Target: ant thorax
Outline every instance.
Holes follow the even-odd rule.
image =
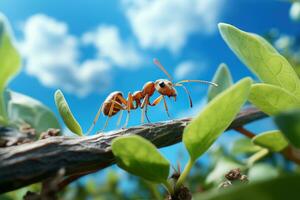
[[[175,88],[174,87],[173,83],[169,80],[165,79],[159,79],[155,81],[155,89],[162,95],[170,97],[175,97],[177,96],[177,92]]]

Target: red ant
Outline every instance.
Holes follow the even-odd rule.
[[[129,119],[130,110],[134,110],[140,107],[142,110],[142,115],[141,120],[143,124],[144,121],[144,117],[146,114],[147,121],[150,122],[148,118],[147,113],[148,106],[155,106],[163,100],[165,109],[169,117],[169,114],[165,96],[173,97],[176,102],[177,92],[175,88],[177,86],[183,87],[189,98],[190,107],[193,106],[191,97],[190,93],[186,87],[181,83],[192,82],[197,82],[201,83],[210,84],[217,87],[217,84],[212,82],[201,80],[183,80],[173,84],[172,80],[173,80],[171,76],[157,59],[154,59],[154,64],[158,66],[168,77],[170,79],[159,79],[154,82],[150,81],[146,83],[141,91],[137,91],[133,93],[134,94],[129,93],[127,99],[125,99],[122,92],[118,91],[112,92],[105,100],[102,104],[97,113],[91,126],[88,131],[88,135],[97,122],[101,112],[106,116],[108,116],[105,125],[103,129],[105,129],[108,123],[109,118],[116,114],[120,111],[127,110],[128,113],[124,127],[126,127]],[[151,104],[150,98],[154,93],[156,91],[161,94]],[[118,122],[119,123],[122,115],[120,115]]]

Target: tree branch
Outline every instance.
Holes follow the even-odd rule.
[[[113,131],[103,134],[98,134],[93,136],[79,137],[68,137],[64,136],[52,137],[34,142],[4,148],[0,148],[0,193],[2,193],[23,187],[33,183],[39,182],[47,178],[52,177],[63,167],[67,176],[78,178],[81,174],[84,174],[102,169],[115,163],[115,160],[110,147],[111,141],[115,138],[124,135],[140,135],[155,144],[158,148],[172,145],[181,141],[184,127],[192,120],[187,118],[185,119],[175,120],[151,124],[147,124],[135,127]],[[267,117],[265,114],[255,108],[248,108],[240,112],[228,129],[233,129],[256,120]]]

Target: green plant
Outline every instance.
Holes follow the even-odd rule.
[[[112,150],[117,159],[118,166],[131,173],[153,182],[162,183],[166,188],[171,196],[176,200],[176,195],[180,192],[186,179],[197,159],[206,152],[209,148],[226,129],[244,104],[248,100],[253,104],[269,115],[277,115],[282,112],[300,107],[300,83],[297,75],[294,70],[285,58],[278,53],[267,41],[258,35],[242,31],[231,25],[220,23],[219,28],[220,32],[224,40],[233,51],[248,68],[265,83],[252,84],[251,79],[246,78],[233,85],[230,73],[226,65],[221,64],[213,79],[221,87],[209,89],[208,98],[209,103],[206,106],[199,114],[185,129],[183,135],[183,142],[189,154],[190,158],[183,171],[178,178],[174,182],[168,181],[169,169],[169,164],[149,142],[142,138],[137,136],[127,136],[116,139],[112,142]],[[244,169],[250,169],[260,160],[271,152],[281,152],[289,146],[289,142],[279,130],[274,130],[256,135],[252,140],[245,141],[247,146],[240,145],[235,147],[235,151],[244,152],[251,155],[244,164],[245,165]],[[281,129],[294,135],[293,138],[299,137],[296,132],[297,128],[287,131],[284,125],[280,125]],[[275,118],[278,124],[285,124],[286,117],[281,116],[283,119],[279,117]],[[215,169],[215,174],[221,170]],[[227,166],[240,166],[231,164]],[[298,120],[293,120],[293,125]],[[149,156],[153,154],[153,159]],[[214,199],[210,197],[207,199]]]
[[[40,102],[37,100],[23,94],[15,92],[11,90],[7,90],[7,86],[9,82],[13,77],[17,75],[21,68],[21,58],[14,43],[14,38],[10,27],[8,22],[4,16],[0,12],[0,124],[6,126],[20,127],[25,124],[35,129],[36,133],[39,134],[44,131],[46,131],[50,128],[60,128],[58,121],[52,111]]]

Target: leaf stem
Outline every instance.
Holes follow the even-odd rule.
[[[256,162],[266,156],[269,152],[269,150],[265,148],[262,149],[256,153],[251,156],[247,161],[247,166],[251,167],[249,166],[251,166]]]
[[[173,195],[174,194],[174,190],[170,183],[166,180],[163,182],[162,183],[170,194]]]
[[[190,171],[194,163],[195,162],[191,159],[190,158],[184,169],[177,182],[176,183],[175,187],[175,191],[182,185]]]

